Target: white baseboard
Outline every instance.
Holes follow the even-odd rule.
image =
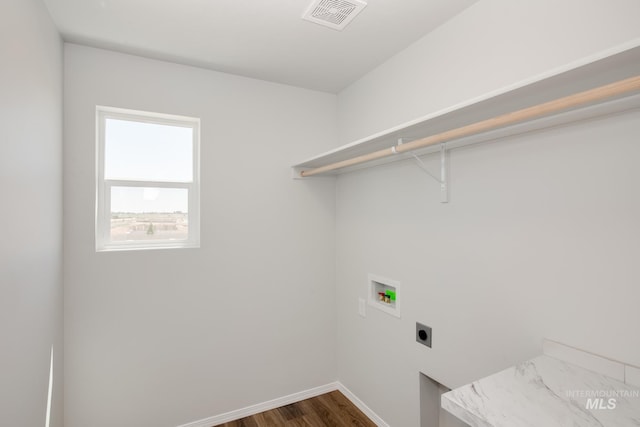
[[[178,426],[179,427],[209,427],[236,420],[287,405],[294,403],[339,389],[339,382],[335,382],[310,389],[268,401],[225,413]]]
[[[351,391],[339,382],[334,382],[328,384],[265,402],[253,405],[240,409],[181,425],[177,427],[209,427],[229,422],[287,405],[324,394],[332,391],[339,390],[357,407],[379,427],[389,427],[389,425],[351,392]]]
[[[354,394],[346,387],[342,383],[338,382],[338,390],[342,393],[359,409],[370,419],[379,427],[391,427],[386,422],[371,409]]]

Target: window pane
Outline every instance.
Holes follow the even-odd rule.
[[[105,119],[105,179],[157,181],[191,182],[193,178],[193,128],[113,119],[112,119]]]
[[[136,187],[111,187],[111,222],[110,235],[112,241],[184,240],[188,239],[188,189]]]

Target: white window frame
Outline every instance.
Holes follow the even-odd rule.
[[[95,225],[96,251],[111,251],[153,249],[188,248],[200,248],[200,123],[200,119],[189,117],[101,106],[96,106],[96,221]],[[105,179],[105,127],[107,119],[114,119],[173,126],[187,127],[193,129],[193,182],[109,180]],[[110,237],[111,217],[111,187],[144,187],[176,189],[188,189],[188,238],[184,240],[122,241],[112,242]]]

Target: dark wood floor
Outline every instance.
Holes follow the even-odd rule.
[[[329,393],[238,420],[219,425],[214,427],[278,427],[282,426],[289,427],[377,427],[374,423],[370,420],[339,391],[334,391]]]

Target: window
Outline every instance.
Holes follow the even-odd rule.
[[[96,220],[96,247],[97,251],[138,249],[199,247],[199,119],[103,107],[97,107],[97,197]]]

